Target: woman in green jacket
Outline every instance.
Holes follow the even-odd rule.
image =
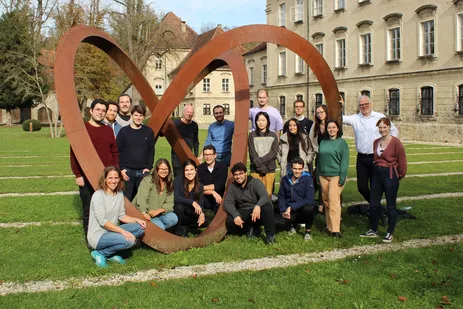
[[[177,215],[173,212],[174,202],[172,175],[170,164],[166,159],[162,158],[156,162],[155,167],[151,173],[143,179],[138,189],[138,193],[132,202],[142,214],[146,221],[150,221],[159,227],[164,230],[176,225],[178,221]]]

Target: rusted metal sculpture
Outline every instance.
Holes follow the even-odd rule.
[[[267,42],[284,46],[299,55],[310,67],[319,80],[330,110],[330,114],[339,117],[338,90],[334,77],[324,59],[310,43],[300,36],[281,27],[265,25],[253,25],[233,29],[218,36],[206,44],[185,63],[172,82],[160,102],[149,84],[133,62],[111,38],[103,32],[92,27],[80,26],[72,28],[61,38],[56,54],[55,67],[55,87],[61,114],[71,146],[85,174],[92,186],[96,187],[100,174],[104,167],[97,154],[86,131],[78,106],[74,81],[74,61],[77,49],[81,42],[92,44],[106,53],[123,69],[151,111],[152,116],[148,124],[157,136],[161,130],[180,159],[195,158],[169,117],[174,109],[179,105],[185,96],[192,82],[198,82],[211,71],[225,63],[231,67],[235,85],[235,129],[231,164],[246,160],[249,96],[249,88],[247,74],[243,58],[232,48],[248,42]],[[182,238],[164,231],[153,224],[148,223],[143,242],[162,252],[168,253],[195,247],[201,247],[221,240],[226,233],[225,224],[226,214],[221,205],[213,221],[204,232],[195,238]],[[126,200],[126,211],[128,215],[143,219],[141,215],[131,203]]]

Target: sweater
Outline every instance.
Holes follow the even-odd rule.
[[[374,161],[373,161],[376,166],[386,167],[390,167],[390,177],[392,180],[393,170],[394,170],[398,178],[401,179],[405,177],[407,170],[407,161],[405,151],[403,146],[401,142],[398,138],[392,136],[390,141],[382,153],[379,156],[376,150],[380,142],[380,138],[374,141]]]
[[[93,145],[100,159],[105,167],[112,165],[119,167],[119,157],[118,150],[113,130],[109,127],[105,125],[102,125],[98,127],[93,126],[88,121],[84,124],[86,128]],[[74,174],[76,178],[83,177],[84,173],[71,147],[70,154],[70,159],[71,169]]]
[[[195,121],[191,121],[189,124],[184,123],[181,119],[182,118],[178,118],[173,120],[174,124],[185,141],[190,149],[191,150],[193,150],[195,156],[197,157],[198,156],[199,148],[198,129],[198,125]],[[176,157],[175,153],[172,148],[171,154]]]
[[[199,179],[204,186],[210,185],[214,185],[214,191],[218,193],[222,198],[225,191],[226,182],[228,177],[228,168],[226,164],[216,161],[213,169],[211,173],[209,170],[206,162],[199,165],[197,170]]]
[[[154,156],[154,144],[155,146],[154,134],[151,128],[143,125],[138,129],[134,129],[129,125],[121,129],[117,137],[117,144],[119,151],[120,164],[121,168],[138,169],[145,169],[151,170],[153,166]]]
[[[340,176],[339,183],[343,187],[347,178],[349,162],[349,149],[347,144],[345,140],[341,138],[334,139],[325,139],[321,141],[319,148],[318,160],[317,165],[317,176]]]
[[[177,204],[183,204],[190,205],[192,206],[194,201],[195,201],[194,191],[190,191],[188,197],[185,197],[184,192],[184,177],[176,177],[174,180],[174,203]],[[199,183],[200,188],[199,199],[197,202],[200,206],[202,210],[203,209],[204,197],[204,192],[203,187],[201,183]]]
[[[87,236],[88,243],[95,250],[102,235],[109,231],[103,226],[109,221],[116,225],[125,216],[124,199],[123,193],[120,191],[115,195],[106,194],[101,188],[94,193],[91,200],[89,216],[89,224]]]
[[[251,210],[257,205],[261,207],[267,204],[270,204],[270,200],[266,188],[260,180],[256,179],[251,176],[247,176],[246,184],[245,184],[244,188],[235,181],[230,185],[224,200],[224,207],[228,214],[235,218],[240,216],[238,209]]]
[[[261,174],[274,173],[276,169],[276,165],[275,160],[277,156],[278,150],[278,138],[275,133],[271,132],[266,133],[261,135],[254,131],[249,134],[248,141],[248,146],[250,161],[250,167],[251,173],[257,173]]]
[[[288,160],[288,156],[290,145],[289,146],[288,135],[289,133],[285,133],[280,137],[278,153],[277,154],[277,158],[281,168],[280,177],[285,176],[287,168]],[[306,153],[304,150],[301,143],[299,143],[299,156],[305,161],[304,167],[304,171],[308,171],[308,167],[311,163],[313,159],[314,155],[313,149],[310,141],[307,135],[303,133],[303,138],[308,146],[308,150]]]
[[[289,206],[294,211],[306,205],[314,205],[314,194],[315,194],[312,177],[308,173],[304,172],[299,179],[298,179],[293,184],[292,174],[287,175],[281,178],[279,191],[278,196],[278,206],[281,213],[285,212]]]
[[[232,141],[234,132],[234,122],[225,119],[222,123],[215,122],[211,124],[208,129],[207,137],[204,145],[212,145],[216,148],[216,152],[220,154],[225,153],[231,152]]]
[[[116,117],[116,122],[120,124],[123,127],[130,125],[132,122],[132,120],[131,115],[124,115],[121,117],[120,113],[119,115],[118,113]],[[127,119],[124,119],[125,117]],[[122,118],[123,116],[124,118]]]
[[[174,195],[172,191],[169,195],[165,189],[160,196],[157,190],[155,185],[152,181],[151,175],[147,175],[149,176],[143,178],[138,189],[137,195],[133,198],[132,204],[141,212],[149,213],[150,210],[154,210],[162,208],[168,212],[173,211],[174,203]]]

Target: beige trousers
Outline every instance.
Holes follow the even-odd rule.
[[[322,196],[325,207],[325,214],[327,227],[330,232],[340,232],[341,210],[341,200],[340,202],[341,193],[344,187],[338,186],[340,176],[319,176],[319,179],[322,192]]]
[[[273,193],[273,185],[275,178],[275,173],[269,173],[262,176],[258,173],[251,173],[251,176],[254,178],[258,179],[263,183],[266,188],[267,191],[270,198]]]

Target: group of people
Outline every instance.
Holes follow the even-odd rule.
[[[153,166],[155,138],[152,130],[143,124],[147,109],[140,105],[133,106],[130,96],[124,94],[119,97],[119,102],[106,102],[101,99],[93,100],[90,109],[90,119],[85,124],[90,137],[101,160],[106,167],[102,175],[96,193],[88,182],[71,149],[71,166],[79,187],[83,210],[83,225],[91,255],[98,266],[107,267],[107,261],[126,263],[116,252],[134,246],[136,238],[142,236],[147,221],[175,234],[186,237],[191,227],[205,227],[208,223],[205,214],[206,210],[216,213],[222,203],[227,214],[226,225],[228,233],[245,234],[249,237],[259,236],[263,224],[267,244],[274,243],[277,229],[296,233],[297,224],[305,224],[304,240],[312,240],[311,229],[316,212],[315,191],[318,186],[326,220],[326,230],[334,237],[341,238],[341,193],[346,182],[349,163],[349,149],[337,121],[330,119],[326,105],[316,106],[314,122],[304,116],[305,103],[301,99],[294,102],[295,116],[284,124],[278,110],[268,104],[268,91],[261,88],[257,93],[258,106],[250,108],[249,117],[252,125],[248,140],[250,175],[244,162],[235,163],[230,169],[234,180],[224,196],[231,157],[234,122],[225,119],[225,109],[220,105],[214,107],[213,112],[216,121],[210,125],[203,149],[199,155],[198,124],[193,120],[194,112],[192,105],[185,105],[182,117],[174,120],[174,124],[200,163],[191,159],[181,162],[173,150],[171,156],[172,167],[166,158],[159,159]],[[362,237],[378,237],[378,224],[381,197],[386,193],[389,222],[388,230],[383,242],[392,241],[397,215],[395,202],[400,180],[406,173],[406,159],[403,146],[397,138],[397,129],[384,115],[372,111],[372,103],[367,96],[359,97],[359,114],[343,117],[343,123],[353,126],[356,140],[358,189],[370,205],[370,229]],[[124,196],[138,208],[145,220],[129,217],[124,212]],[[280,184],[277,207],[273,208],[272,199],[278,160],[280,168]]]

